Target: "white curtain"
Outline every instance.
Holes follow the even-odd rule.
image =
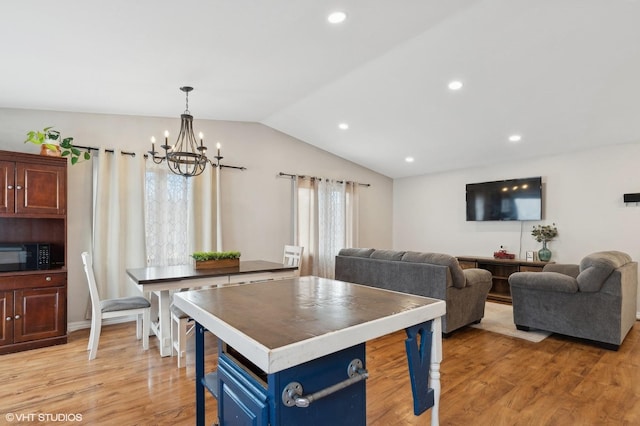
[[[143,202],[144,168],[142,156],[123,155],[119,152],[109,153],[102,149],[97,153],[93,152],[92,248],[94,271],[101,298],[123,297],[138,294],[127,278],[126,269],[143,266],[145,261]]]
[[[201,176],[188,178],[172,173],[164,162],[158,165],[149,159],[146,163],[145,194],[145,218],[147,266],[162,266],[188,264],[192,261],[190,255],[195,251],[211,251],[214,233],[213,220],[212,173],[209,167]]]
[[[358,183],[345,182],[323,179],[309,179],[297,178],[297,244],[305,247],[302,265],[301,275],[312,275],[330,278],[334,278],[335,258],[341,248],[358,246]]]

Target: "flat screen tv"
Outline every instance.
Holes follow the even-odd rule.
[[[526,178],[469,184],[466,185],[466,221],[511,221],[542,220],[542,181],[541,177]]]

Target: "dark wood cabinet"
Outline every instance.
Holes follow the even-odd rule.
[[[459,264],[463,269],[472,268],[476,268],[488,270],[492,273],[492,286],[487,299],[502,302],[512,303],[510,288],[508,281],[509,276],[516,272],[542,272],[543,268],[548,262],[532,261],[527,261],[515,259],[501,259],[485,257],[458,257]]]
[[[0,161],[0,183],[2,184],[0,208],[0,214],[7,215],[66,215],[66,159],[61,159],[64,163],[56,162],[57,158],[42,157],[44,161],[34,162],[21,156],[29,154],[15,155],[23,161],[10,161],[4,160]]]
[[[1,293],[3,297],[3,316],[4,322],[0,339],[0,353],[12,352],[23,349],[27,349],[59,343],[66,339],[66,273],[47,273],[42,274],[5,276],[0,277],[0,288],[5,289]]]
[[[46,243],[51,245],[50,253],[51,259],[49,269],[0,272],[0,310],[2,322],[0,329],[0,354],[63,343],[67,342],[67,281],[66,258],[67,227],[66,214],[66,172],[67,162],[66,158],[47,157],[38,155],[0,151],[0,244]]]

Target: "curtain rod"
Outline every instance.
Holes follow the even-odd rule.
[[[210,163],[213,167],[229,168],[241,170],[246,170],[246,167],[241,166],[237,166],[225,165],[221,164],[217,165],[211,162]],[[99,152],[100,148],[84,146],[74,145],[75,148],[82,149],[89,151],[94,150]],[[127,155],[135,157],[137,153],[133,152],[120,151],[122,155]],[[113,149],[105,149],[105,152],[113,153],[116,151]],[[149,154],[145,154],[142,156],[146,159],[149,158]],[[155,157],[156,159],[160,159],[162,157]]]
[[[84,149],[90,152],[90,151],[94,150],[99,152],[100,148],[83,146],[78,145],[74,145],[74,147],[80,149]],[[123,155],[129,155],[135,157],[137,153],[133,152],[129,152],[121,151],[122,156]],[[105,152],[112,153],[116,152],[115,151],[114,149],[105,149]],[[147,157],[146,153],[145,155],[144,154],[145,158]]]
[[[290,174],[281,172],[280,171],[279,176],[284,177],[288,177],[292,179],[298,177],[298,178],[315,180],[313,179],[322,180],[323,178],[312,176],[300,175],[294,174]],[[353,183],[362,186],[370,187],[372,185],[367,183],[362,183],[351,181],[343,181],[339,180],[336,182],[341,183]],[[324,179],[327,180],[325,177]]]

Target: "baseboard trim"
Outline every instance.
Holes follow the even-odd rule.
[[[71,322],[67,324],[67,331],[68,333],[79,330],[84,329],[89,329],[91,326],[91,322],[92,321],[88,320],[83,321]],[[115,324],[133,321],[136,321],[136,315],[122,317],[106,319],[102,321],[102,325],[106,325]]]

